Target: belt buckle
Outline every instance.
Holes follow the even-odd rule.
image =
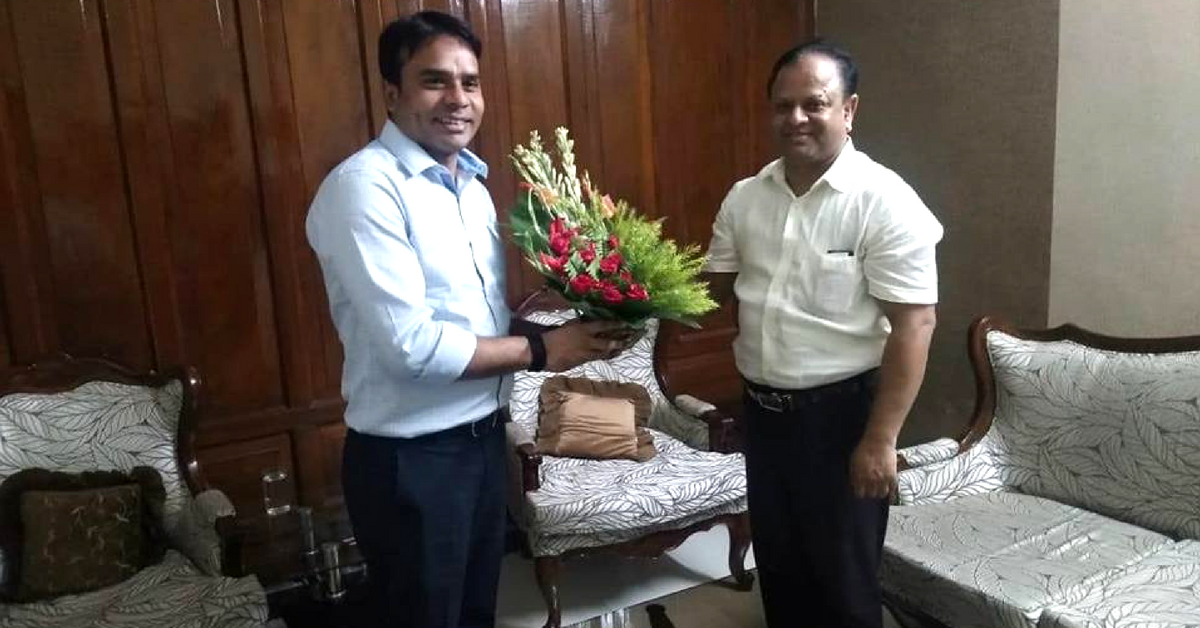
[[[790,396],[773,392],[769,393],[763,393],[751,390],[751,395],[760,406],[770,411],[778,413],[784,413],[790,405]]]

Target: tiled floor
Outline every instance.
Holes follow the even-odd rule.
[[[735,591],[726,581],[716,581],[588,621],[574,624],[570,628],[765,628],[757,584],[752,592]],[[884,621],[885,628],[894,628],[898,626],[885,610]]]

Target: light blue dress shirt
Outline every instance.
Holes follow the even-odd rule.
[[[459,153],[456,179],[389,120],[378,138],[337,166],[323,181],[310,207],[306,223],[307,238],[321,265],[333,320],[344,349],[342,392],[347,401],[346,424],[360,433],[393,437],[415,437],[476,420],[508,403],[512,376],[459,381],[476,348],[477,338],[507,335],[511,314],[505,302],[505,257],[491,197],[479,179],[487,174],[487,165],[466,149]]]

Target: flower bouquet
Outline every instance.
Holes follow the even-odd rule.
[[[519,196],[509,218],[515,244],[527,260],[583,317],[617,321],[639,328],[649,318],[671,319],[697,328],[696,319],[717,307],[698,276],[705,261],[696,245],[679,248],[674,241],[663,237],[661,220],[646,220],[624,201],[615,201],[593,188],[586,172],[578,178],[572,142],[565,127],[555,130],[555,141],[561,166],[557,168],[543,147],[537,131],[531,133],[529,144],[516,146],[511,157],[521,179]]]

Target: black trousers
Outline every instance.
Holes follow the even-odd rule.
[[[878,628],[882,626],[881,595],[878,572],[887,521],[888,500],[855,498],[849,486],[849,460],[864,431],[874,394],[874,372],[857,378],[860,385],[826,388],[824,393],[810,395],[798,390],[789,408],[775,412],[759,405],[748,393],[744,395],[746,422],[746,455],[749,507],[755,556],[767,625],[772,628],[807,626],[826,628]]]
[[[503,421],[498,414],[473,424],[412,439],[376,437],[348,430],[342,468],[345,498],[357,543],[367,563],[374,626],[390,628],[491,628],[495,621],[495,606],[504,541],[506,463]]]

